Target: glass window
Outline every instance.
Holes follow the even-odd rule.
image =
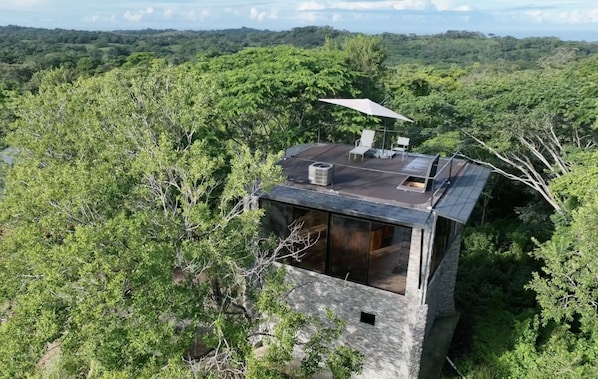
[[[287,263],[303,268],[321,273],[325,272],[327,241],[328,217],[328,213],[320,211],[297,207],[273,201],[262,200],[262,207],[267,211],[264,220],[264,224],[267,230],[282,238],[287,238],[290,234],[290,225],[294,222],[302,225],[299,235],[308,237],[310,247],[300,253],[300,260],[289,259]],[[297,245],[296,248],[300,248],[304,246]]]
[[[261,200],[261,206],[265,211],[265,216],[263,220],[263,224],[267,232],[271,232],[280,237],[287,237],[289,234],[289,225],[292,221],[292,207],[288,205],[281,203],[265,200]]]
[[[301,253],[301,258],[290,263],[293,265],[321,273],[325,273],[328,229],[328,213],[325,212],[294,207],[293,212],[293,220],[298,223],[303,224],[299,234],[308,237],[309,244],[311,245],[308,249]]]
[[[432,250],[431,268],[430,270],[429,281],[432,277],[446,253],[447,249],[455,236],[457,230],[455,221],[442,217],[438,217],[436,224],[434,240]]]
[[[370,238],[370,251],[368,277],[368,284],[371,286],[402,294],[405,294],[406,281],[409,257],[411,234],[411,228],[393,225],[377,223],[372,223]]]
[[[329,272],[332,276],[360,283],[366,284],[368,271],[368,256],[370,249],[370,222],[345,217],[337,215],[332,215],[331,222],[331,243]]]
[[[289,264],[316,272],[328,274],[335,277],[402,294],[405,292],[412,228],[369,221],[271,201],[263,200],[262,205],[266,211],[264,226],[281,237],[286,237],[290,234],[289,225],[294,222],[301,225],[300,235],[309,236],[310,247],[306,249],[298,260],[288,260]]]

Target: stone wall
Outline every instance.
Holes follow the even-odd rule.
[[[421,274],[428,269],[432,238],[428,229],[413,229],[411,243],[405,296],[301,269],[293,266],[281,265],[287,272],[287,280],[296,286],[287,299],[297,310],[311,314],[323,314],[326,307],[330,308],[335,314],[346,322],[346,331],[343,335],[340,342],[361,352],[367,357],[363,372],[355,378],[418,378],[420,371],[424,338],[429,335],[436,318],[455,315],[454,291],[459,259],[462,226],[458,224],[456,233],[430,282],[426,284],[427,276]],[[375,319],[374,326],[361,321],[362,314]]]
[[[363,353],[367,358],[362,374],[357,378],[418,378],[428,310],[428,306],[415,304],[402,295],[335,278],[282,264],[287,273],[287,280],[297,286],[289,295],[288,300],[298,310],[312,314],[323,314],[325,307],[329,307],[335,314],[346,322],[346,331],[341,338],[341,343],[356,349]],[[374,326],[361,321],[362,311],[375,317]]]

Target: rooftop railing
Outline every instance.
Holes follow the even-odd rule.
[[[434,200],[437,196],[440,197],[439,193],[444,185],[450,185],[453,178],[453,166],[455,162],[456,157],[459,153],[458,149],[445,163],[436,173],[432,179],[432,194],[430,198],[430,204],[429,208],[433,210],[434,204]],[[436,184],[437,179],[442,177],[445,176],[441,183],[437,187]]]

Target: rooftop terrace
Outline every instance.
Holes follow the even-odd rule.
[[[288,199],[300,205],[317,206],[326,203],[332,208],[354,208],[361,215],[374,214],[388,221],[401,221],[416,224],[425,223],[431,210],[460,222],[466,222],[487,180],[490,170],[470,163],[462,159],[426,155],[411,153],[399,153],[392,157],[382,158],[385,152],[375,149],[370,150],[364,157],[348,157],[353,146],[342,144],[318,143],[297,146],[288,150],[284,158],[280,163],[287,178],[286,183],[273,191],[271,198]],[[309,166],[316,162],[321,162],[334,165],[331,171],[331,184],[326,186],[311,183],[309,179]],[[394,220],[397,207],[414,211],[408,213],[402,212],[402,216]]]

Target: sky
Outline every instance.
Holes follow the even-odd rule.
[[[462,30],[480,32],[488,36],[539,37],[551,36],[566,40],[598,41],[598,0],[540,0],[536,1],[518,0],[301,0],[269,0],[257,1],[235,0],[51,0],[0,0],[0,25],[14,25],[45,28],[57,28],[81,30],[133,30],[146,29],[213,30],[245,27],[259,29],[277,31],[312,25],[328,26],[341,30],[371,34],[389,33],[422,35],[443,33],[449,30]]]

